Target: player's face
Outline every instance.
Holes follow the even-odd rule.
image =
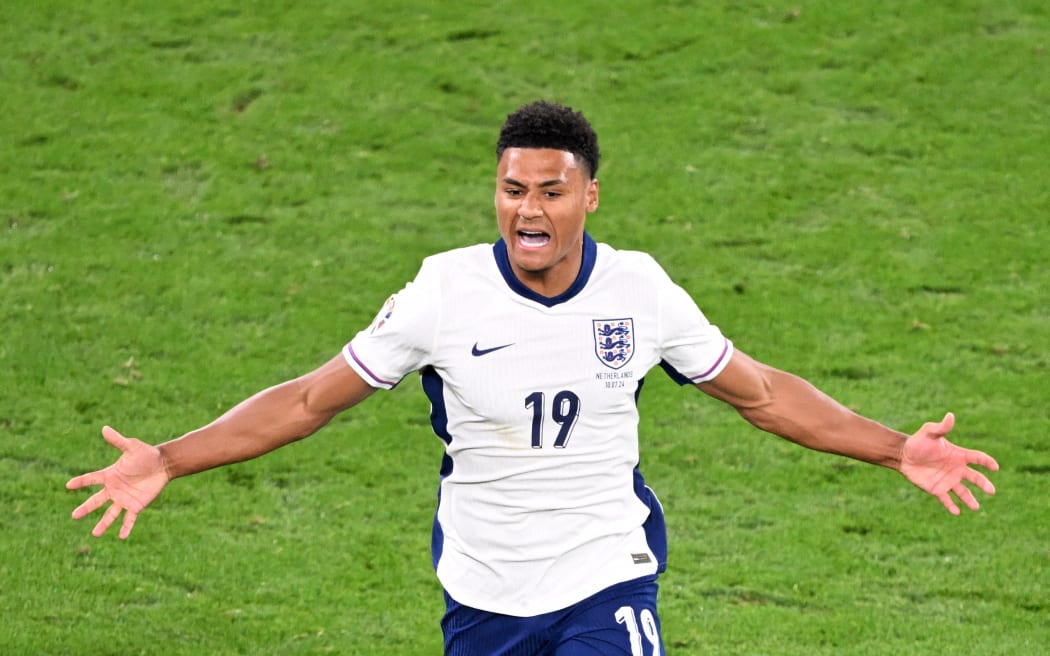
[[[500,233],[507,246],[508,255],[514,273],[527,287],[545,296],[553,297],[567,290],[575,280],[581,268],[585,215],[596,210],[598,203],[598,181],[592,178],[570,152],[552,149],[509,148],[503,152],[498,164],[495,202]]]

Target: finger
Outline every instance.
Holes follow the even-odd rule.
[[[954,427],[955,421],[955,415],[951,412],[947,412],[944,417],[940,423],[940,426],[942,430],[942,435],[946,435],[951,432]]]
[[[953,491],[960,500],[971,510],[977,511],[980,507],[979,503],[969,488],[968,488],[960,482],[953,489]]]
[[[125,540],[128,538],[133,528],[138,514],[126,509],[119,535],[120,539]]]
[[[102,428],[102,436],[108,443],[125,453],[130,447],[130,440],[108,425]]]
[[[947,492],[937,495],[938,499],[951,515],[960,515],[961,511]]]
[[[964,480],[976,486],[987,494],[992,495],[996,494],[996,489],[993,483],[982,473],[972,469],[967,469],[963,475]]]
[[[72,515],[73,519],[79,519],[93,512],[105,504],[110,499],[107,491],[104,489],[95,493],[73,511]]]
[[[120,514],[122,508],[115,503],[109,506],[98,523],[96,525],[92,532],[93,537],[101,537]]]
[[[79,489],[86,486],[99,485],[103,483],[102,472],[101,470],[92,472],[77,476],[69,480],[66,484],[66,488],[72,490]]]
[[[967,460],[969,463],[981,466],[992,471],[999,471],[999,466],[996,460],[989,455],[983,452],[975,450],[967,450],[966,452]]]
[[[940,422],[928,422],[922,427],[927,436],[934,439],[943,437],[950,433],[954,427],[955,421],[954,413],[948,412]]]

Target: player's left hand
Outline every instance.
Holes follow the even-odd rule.
[[[955,418],[949,411],[940,422],[928,422],[906,440],[903,447],[899,471],[913,484],[937,498],[952,515],[959,515],[961,511],[952,494],[972,510],[977,510],[980,506],[973,493],[964,483],[970,483],[990,495],[995,494],[995,487],[986,476],[971,467],[977,465],[993,471],[998,471],[999,467],[995,459],[983,452],[960,447],[948,441],[945,436],[953,429]]]

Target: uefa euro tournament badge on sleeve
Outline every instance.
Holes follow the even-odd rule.
[[[630,361],[634,352],[634,339],[633,320],[629,318],[619,319],[592,320],[596,356],[603,364],[613,369],[620,369]]]
[[[387,300],[383,307],[373,320],[370,329],[370,334],[373,334],[383,326],[392,315],[396,304],[395,296],[391,295]]]

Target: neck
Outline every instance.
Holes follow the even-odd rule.
[[[564,297],[578,287],[585,285],[591,274],[594,264],[595,244],[585,233],[582,245],[575,257],[563,258],[561,264],[571,261],[568,266],[554,267],[543,270],[524,270],[514,264],[508,255],[505,242],[501,239],[494,246],[497,265],[504,280],[517,293],[549,307],[565,302],[572,296]]]

